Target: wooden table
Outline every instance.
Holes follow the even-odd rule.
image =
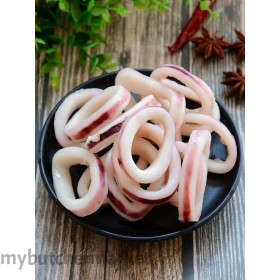
[[[36,254],[40,257],[36,267],[36,279],[122,279],[161,279],[238,280],[244,279],[244,173],[233,197],[223,210],[213,219],[198,230],[187,236],[159,242],[149,243],[141,243],[115,240],[101,236],[83,228],[70,220],[53,202],[44,187],[37,168],[36,178]],[[202,58],[195,55],[192,47],[189,43],[180,52],[170,55],[166,48],[174,40],[194,8],[194,3],[186,10],[183,0],[171,1],[171,12],[167,12],[162,15],[153,13],[148,14],[143,11],[136,11],[128,0],[127,5],[131,10],[130,15],[123,19],[116,16],[113,24],[106,29],[107,44],[99,49],[112,55],[113,60],[119,62],[118,70],[124,67],[141,68],[153,68],[165,63],[170,63],[181,65],[204,80],[213,90],[215,94],[228,108],[239,128],[242,139],[244,139],[244,105],[237,105],[234,99],[225,97],[224,93],[228,87],[219,84],[223,77],[223,71],[231,71],[236,69],[235,54],[227,54],[223,60],[217,59],[211,59],[206,62]],[[89,73],[88,64],[85,70],[81,69],[76,61],[77,55],[74,49],[62,49],[65,66],[60,72],[61,82],[59,90],[55,90],[50,87],[49,79],[39,74],[39,70],[43,57],[36,56],[36,132],[38,136],[47,116],[55,104],[70,90],[82,82],[92,77]],[[220,22],[213,21],[208,26],[211,32],[217,32],[230,42],[236,41],[235,28],[244,32],[244,10],[245,0],[218,0],[215,8],[223,8]],[[63,255],[63,263],[59,263],[56,258]],[[86,256],[90,256],[93,260],[88,260]]]

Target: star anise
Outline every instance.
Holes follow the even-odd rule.
[[[204,55],[204,59],[207,59],[213,56],[214,56],[218,57],[222,59],[224,57],[224,53],[223,48],[227,48],[230,44],[222,39],[224,38],[222,37],[216,37],[216,33],[211,37],[209,32],[206,28],[202,27],[202,33],[203,37],[196,37],[191,39],[191,40],[195,45],[195,53]]]
[[[237,71],[235,72],[228,72],[224,71],[225,78],[221,83],[225,85],[231,86],[231,88],[226,94],[227,96],[234,95],[235,93],[238,104],[245,96],[245,75],[244,77],[240,67],[237,67]]]
[[[237,62],[241,62],[245,57],[245,35],[239,31],[235,29],[236,36],[237,36],[240,41],[229,45],[228,48],[231,49],[236,50],[238,51],[237,56]]]

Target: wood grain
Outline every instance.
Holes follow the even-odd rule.
[[[144,243],[120,241],[109,239],[108,243],[106,267],[106,275],[105,279],[112,279],[116,280],[127,279],[139,280],[146,279],[182,279],[181,250],[181,238],[176,238],[174,239],[160,242],[148,243]]]
[[[209,279],[222,280],[226,279],[231,280],[241,280],[245,278],[244,265],[244,217],[245,213],[244,204],[245,193],[244,172],[235,193],[232,198],[223,210],[213,219],[204,226],[193,233],[194,269],[194,279],[202,280]],[[216,97],[222,101],[231,114],[238,127],[242,139],[244,144],[244,139],[245,125],[244,127],[245,111],[244,104],[238,105],[234,98],[227,98],[224,93],[227,91],[227,87],[220,84],[223,78],[223,71],[236,71],[236,54],[225,51],[225,58],[222,60],[215,58],[205,62],[203,58],[196,56],[192,48],[189,53],[190,59],[190,71],[202,78],[212,89]],[[220,22],[212,21],[208,28],[211,33],[217,32],[217,35],[224,36],[224,39],[230,42],[235,42],[237,39],[234,30],[235,28],[244,32],[244,1],[221,0],[217,2],[215,8],[222,8],[221,18]],[[244,62],[242,66],[244,72]],[[191,5],[190,9],[194,9]]]

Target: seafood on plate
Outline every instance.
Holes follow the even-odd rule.
[[[53,184],[57,197],[64,207],[78,216],[87,216],[97,211],[101,207],[109,205],[122,217],[130,221],[136,221],[143,218],[157,205],[169,203],[178,208],[178,219],[182,222],[197,222],[201,216],[208,172],[220,174],[227,173],[234,167],[237,157],[237,147],[234,137],[228,129],[220,120],[220,111],[213,92],[205,82],[181,67],[175,65],[167,64],[156,68],[149,77],[131,68],[122,69],[116,75],[115,84],[105,89],[92,88],[79,90],[65,97],[55,114],[54,126],[56,138],[61,147],[54,156],[52,163]],[[227,149],[227,156],[225,160],[209,157],[213,131],[220,136],[221,142]],[[87,167],[79,179],[77,186],[72,186],[70,168],[74,165],[86,165]],[[194,109],[188,105],[190,101],[198,103],[198,107]]]

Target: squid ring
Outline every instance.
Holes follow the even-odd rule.
[[[234,166],[237,158],[237,148],[235,139],[226,126],[222,123],[209,116],[200,114],[186,114],[185,117],[184,122],[188,124],[191,123],[202,124],[207,126],[220,135],[222,143],[226,145],[228,154],[225,162],[218,158],[214,159],[208,159],[208,171],[211,172],[221,174],[229,172]]]
[[[200,79],[194,75],[190,73],[183,68],[171,64],[167,64],[155,69],[152,73],[150,77],[158,81],[161,81],[169,76],[175,78],[190,88],[187,95],[190,95],[190,90],[192,90],[197,96],[201,104],[200,113],[209,115],[212,114],[213,109],[215,100],[214,95],[211,89]]]
[[[204,195],[206,185],[207,175],[207,161],[210,149],[211,135],[208,130],[196,130],[192,132],[192,133],[188,142],[186,152],[183,160],[181,176],[178,189],[178,208],[179,220],[183,222],[191,222],[198,221],[201,215]]]
[[[172,154],[175,138],[175,129],[174,124],[169,114],[163,108],[155,107],[148,107],[138,112],[128,119],[123,125],[121,130],[119,134],[118,149],[119,154],[119,158],[123,164],[126,171],[135,181],[142,183],[150,183],[155,181],[164,175],[170,163],[170,159]],[[137,131],[141,125],[149,120],[156,120],[161,121],[164,127],[164,136],[162,144],[154,161],[149,167],[144,170],[140,170],[135,164],[131,155],[131,151],[133,140]]]
[[[63,206],[78,216],[83,217],[92,214],[98,210],[104,201],[108,193],[108,188],[107,179],[103,165],[100,159],[83,148],[77,147],[67,147],[57,151],[53,158],[52,165],[53,185],[58,199]],[[69,168],[73,165],[78,165],[76,164],[89,165],[91,181],[88,191],[83,197],[76,199],[74,193],[72,186]]]
[[[90,100],[77,112],[74,115],[67,124],[64,131],[73,141],[79,142],[87,139],[87,137],[111,122],[115,118],[121,114],[123,110],[128,104],[130,100],[130,93],[121,86],[112,86],[105,89],[103,93],[96,96]]]
[[[62,104],[59,107],[55,115],[54,124],[55,135],[57,140],[62,147],[74,146],[86,148],[85,143],[80,143],[74,142],[66,135],[64,131],[66,124],[73,112],[80,108],[87,102],[96,95],[104,91],[96,88],[91,88],[89,89],[82,89],[77,91],[66,97]]]

